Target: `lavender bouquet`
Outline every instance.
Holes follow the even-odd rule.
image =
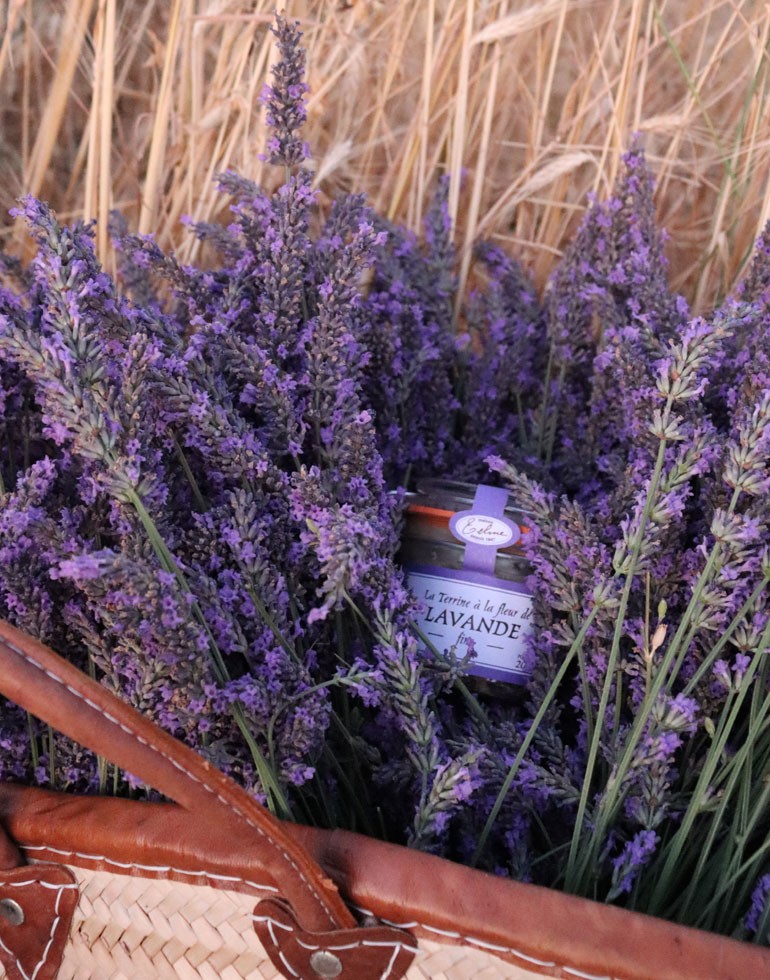
[[[493,871],[760,942],[770,942],[770,699],[769,670],[770,235],[760,242],[746,281],[709,317],[692,317],[683,298],[670,294],[643,152],[633,147],[612,198],[592,206],[541,301],[519,265],[492,244],[479,245],[473,290],[458,298],[445,186],[438,187],[422,241],[382,220],[355,194],[341,199],[321,218],[303,143],[304,63],[298,29],[279,17],[274,28],[281,54],[264,101],[272,133],[267,156],[286,176],[274,195],[230,172],[218,179],[232,201],[232,223],[191,228],[219,257],[209,267],[185,267],[114,220],[120,274],[115,282],[97,265],[90,226],[61,227],[44,203],[28,198],[19,205],[38,247],[30,269],[3,256],[0,301],[0,615],[46,642],[238,780],[280,816],[385,837]],[[415,607],[397,563],[403,488],[422,475],[501,482],[534,517],[529,547],[536,623],[530,642],[532,676],[523,707],[476,699],[466,684],[467,661],[421,643],[413,624]],[[87,792],[142,794],[146,789],[7,703],[0,710],[0,778]]]

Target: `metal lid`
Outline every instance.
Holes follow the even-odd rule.
[[[429,537],[458,542],[465,549],[463,567],[470,567],[480,572],[493,573],[496,553],[521,555],[524,541],[531,531],[525,512],[517,507],[507,490],[482,484],[474,485],[448,480],[423,480],[418,483],[416,492],[406,498],[406,514],[407,534],[416,538]]]
[[[414,505],[432,507],[437,510],[445,510],[450,513],[468,509],[474,502],[479,485],[446,479],[434,478],[417,480],[416,492],[407,494],[405,499],[408,508]],[[516,505],[515,499],[510,493],[505,508],[505,514],[523,514],[529,513]]]

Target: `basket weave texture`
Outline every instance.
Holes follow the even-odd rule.
[[[252,915],[257,898],[251,894],[206,886],[85,869],[69,865],[79,887],[79,899],[58,980],[274,980],[281,977],[254,933]],[[420,951],[405,977],[409,980],[532,980],[539,975],[504,962],[486,951],[425,940],[419,942]],[[0,965],[0,978],[7,976]]]

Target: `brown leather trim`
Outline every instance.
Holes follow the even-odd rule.
[[[260,867],[291,904],[304,928],[320,931],[353,927],[356,922],[332,885],[278,821],[242,789],[182,743],[173,738],[45,646],[6,623],[0,621],[0,693],[65,734],[142,779],[232,841],[247,840],[260,850]]]
[[[333,934],[311,933],[303,930],[287,905],[278,899],[266,899],[258,904],[253,915],[255,927],[263,946],[282,975],[316,979],[322,975],[349,977],[353,980],[395,980],[404,976],[413,958],[419,951],[414,938],[410,935],[388,926],[371,926],[347,930],[336,930]],[[314,957],[331,957],[333,972],[321,975],[314,965]]]
[[[20,913],[20,922],[0,914],[0,961],[6,968],[8,980],[53,980],[57,976],[68,937],[73,913],[78,901],[78,889],[71,871],[58,865],[42,865],[33,867],[20,867],[0,872],[0,901],[10,904],[13,910]]]
[[[353,927],[355,921],[334,888],[333,877],[349,901],[387,922],[435,940],[479,947],[554,977],[620,978],[627,980],[743,980],[770,976],[770,951],[535,887],[498,879],[425,855],[342,832],[324,832],[280,824],[226,777],[34,640],[0,622],[0,691],[29,711],[143,779],[178,802],[182,808],[105,799],[82,799],[0,786],[0,815],[29,860],[58,854],[64,863],[153,876],[228,880],[227,888],[277,889],[293,908],[299,929],[324,934]],[[6,862],[15,860],[12,849],[4,848]]]
[[[375,980],[386,976],[396,980],[405,972],[415,952],[413,937],[388,925],[307,931],[280,896],[280,892],[262,866],[263,848],[231,828],[191,814],[172,804],[155,804],[109,798],[78,797],[7,784],[0,787],[0,819],[29,862],[56,862],[68,868],[77,867],[145,878],[169,879],[256,895],[254,928],[276,967],[295,977],[315,977],[309,961],[314,952],[330,951],[345,965],[346,975],[361,980]],[[34,875],[38,865],[15,870]],[[336,887],[331,879],[324,879],[336,895]]]
[[[430,856],[340,830],[332,832],[295,827],[293,831],[320,865],[335,879],[342,893],[357,906],[398,927],[408,929],[414,936],[486,949],[528,970],[566,979],[607,978],[622,980],[751,980],[770,977],[770,950],[540,887],[502,879]]]
[[[770,951],[538,887],[497,878],[433,857],[343,831],[326,831],[286,824],[283,830],[308,851],[353,905],[383,921],[408,930],[415,936],[488,950],[508,961],[544,975],[579,980],[590,977],[630,980],[748,980],[770,976]],[[172,806],[99,798],[77,798],[21,787],[0,787],[0,818],[29,859],[58,857],[63,863],[155,877],[165,877],[270,895],[261,888],[270,882],[260,874],[259,851],[242,851],[241,841]]]
[[[0,785],[0,820],[13,840],[18,843],[27,861],[48,861],[123,874],[163,878],[251,893],[260,898],[283,894],[265,866],[262,845],[240,832],[240,828],[196,816],[172,804],[158,804],[110,798],[79,797],[15,785]],[[327,878],[329,889],[337,889]]]

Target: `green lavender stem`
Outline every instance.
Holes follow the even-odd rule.
[[[259,778],[266,793],[268,807],[274,814],[284,818],[292,818],[291,808],[283,789],[251,733],[245,714],[241,706],[236,703],[230,709],[234,720],[243,737],[253,759]],[[132,489],[126,495],[136,511],[152,545],[165,570],[173,574],[183,591],[190,596],[194,595],[182,571],[168,548],[152,518],[138,494]],[[204,630],[208,639],[215,675],[221,684],[230,679],[223,657],[197,600],[193,599],[191,607],[195,618]]]
[[[592,609],[572,643],[539,708],[499,791],[497,797],[483,828],[473,855],[470,864],[476,866],[486,846],[490,834],[521,764],[547,711],[554,699],[572,661],[576,656],[600,607],[597,605]]]
[[[625,574],[625,582],[619,605],[611,649],[608,658],[607,671],[595,720],[593,736],[590,742],[585,772],[565,874],[565,888],[569,891],[574,890],[586,868],[596,867],[596,853],[601,846],[602,836],[598,831],[592,835],[593,843],[583,849],[583,857],[578,867],[578,854],[583,838],[583,827],[597,759],[605,715],[609,701],[610,692],[619,659],[620,643],[625,627],[625,615],[642,548],[645,531],[651,515],[657,493],[664,464],[667,440],[661,439],[656,460],[639,527],[635,536],[628,570]],[[670,414],[673,399],[668,399],[664,419]]]

